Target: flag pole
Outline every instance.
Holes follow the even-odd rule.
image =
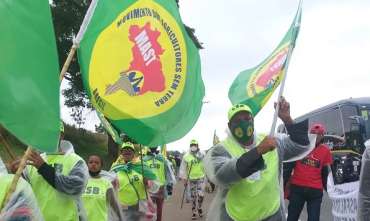
[[[75,54],[77,47],[77,45],[75,44],[73,44],[68,55],[66,60],[61,71],[60,76],[60,81],[61,83],[66,73],[67,72],[70,65]]]
[[[287,58],[284,70],[283,78],[280,87],[278,97],[278,99],[274,113],[272,124],[270,132],[270,136],[274,136],[276,127],[278,114],[280,106],[280,102],[282,97],[285,85],[287,74],[287,72],[291,55],[294,47],[290,47],[289,49]]]
[[[2,203],[1,204],[0,211],[1,211],[9,201],[11,196],[14,192],[16,189],[17,184],[26,165],[28,156],[30,155],[32,149],[29,145],[25,153],[22,158],[19,166],[12,180],[12,182],[10,186],[7,191],[7,193]]]
[[[270,136],[274,136],[276,127],[278,114],[279,110],[280,109],[279,104],[281,100],[285,86],[286,79],[291,56],[292,56],[293,49],[295,48],[295,44],[299,29],[300,25],[301,16],[302,8],[302,0],[299,1],[298,11],[296,16],[294,29],[292,33],[293,37],[293,41],[289,49],[286,61],[284,70],[283,78],[280,87],[278,97],[278,99],[274,113],[272,124],[270,132]]]

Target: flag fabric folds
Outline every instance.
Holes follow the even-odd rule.
[[[285,71],[289,63],[290,56],[295,45],[295,42],[299,32],[301,17],[301,4],[300,4],[292,25],[272,54],[256,67],[241,72],[233,82],[229,90],[229,98],[232,104],[242,103],[247,105],[251,108],[254,115],[256,115],[263,107],[267,102],[275,90],[279,85],[285,73]]]
[[[106,117],[119,132],[126,134],[141,144],[149,146],[157,146],[172,142],[184,136],[195,124],[200,114],[204,92],[204,86],[201,76],[201,65],[198,50],[186,32],[175,1],[161,0],[134,0],[118,1],[106,0],[102,1],[93,0],[76,40],[79,45],[78,56],[83,76],[84,86],[94,107]]]
[[[56,150],[59,138],[60,113],[59,100],[59,69],[56,44],[52,22],[50,8],[48,0],[18,0],[14,1],[0,1],[0,91],[1,95],[0,104],[0,124],[24,143],[42,151],[51,152]]]

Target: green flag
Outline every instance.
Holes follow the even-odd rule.
[[[48,0],[6,0],[0,2],[0,92],[1,96],[0,103],[0,124],[3,126],[24,143],[40,150],[50,152],[55,150],[57,146],[59,137],[60,114],[59,107],[59,82],[58,78],[59,70],[56,45],[49,4]]]
[[[131,0],[119,1],[105,0],[92,2],[76,40],[79,45],[78,56],[83,76],[84,85],[94,107],[105,116],[120,133],[126,134],[141,144],[149,146],[157,146],[174,141],[184,136],[194,125],[200,114],[204,92],[204,87],[200,71],[200,57],[197,49],[185,30],[175,0]]]
[[[118,133],[114,127],[111,124],[105,117],[103,114],[97,111],[97,115],[101,122],[104,128],[110,136],[111,136],[115,143],[119,144],[120,146],[123,143]]]
[[[296,15],[290,28],[280,43],[270,56],[269,56],[261,63],[256,67],[241,72],[233,82],[229,90],[229,98],[232,104],[242,103],[247,105],[251,108],[254,115],[256,115],[263,107],[267,102],[275,90],[279,85],[285,73],[286,68],[288,67],[290,56],[295,45],[295,42],[299,31],[301,16],[301,3]]]

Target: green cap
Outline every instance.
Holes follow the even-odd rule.
[[[125,142],[121,145],[121,149],[128,148],[129,148],[135,151],[135,149],[134,145],[130,142]]]
[[[63,121],[60,121],[60,132],[64,133],[64,125]]]
[[[192,141],[191,139],[190,145],[198,145],[198,140],[197,142],[194,138]]]
[[[229,109],[228,114],[228,120],[229,120],[237,113],[241,111],[246,111],[252,113],[252,111],[250,107],[244,104],[237,104],[233,106]]]

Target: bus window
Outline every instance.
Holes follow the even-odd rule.
[[[342,114],[343,118],[345,134],[346,138],[346,145],[350,148],[357,152],[361,153],[362,151],[363,142],[361,126],[356,118],[360,117],[358,111],[358,110],[355,106],[347,105],[346,105],[341,107]]]
[[[320,123],[324,125],[326,129],[326,134],[331,135],[343,136],[343,129],[342,125],[339,111],[336,107],[336,109],[333,108],[319,113],[311,117],[310,116],[309,122],[310,126],[311,126],[316,123]]]
[[[361,112],[362,119],[364,120],[365,132],[366,136],[365,140],[366,140],[370,139],[370,109],[362,109]]]

